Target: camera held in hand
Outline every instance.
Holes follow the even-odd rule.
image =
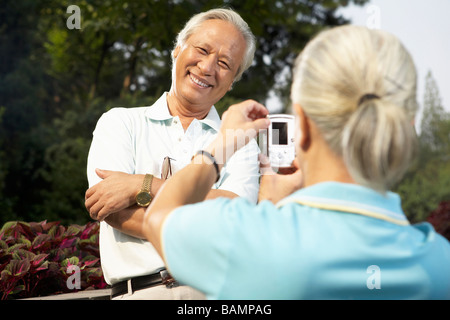
[[[294,116],[282,114],[276,114],[266,116],[270,119],[271,123],[267,129],[260,132],[258,139],[261,152],[268,157],[273,168],[287,168],[291,167],[295,157],[294,132],[295,132],[294,128],[295,122]]]

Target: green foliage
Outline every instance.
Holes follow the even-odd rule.
[[[0,198],[4,198],[5,178],[7,169],[5,165],[5,154],[2,149],[1,147],[0,150]],[[0,203],[0,212],[4,212],[5,215],[10,215],[10,213],[7,213],[8,208],[9,207],[1,202]],[[0,107],[0,126],[2,123],[2,118],[3,114],[6,109],[5,107],[1,106]],[[0,146],[4,145],[3,144],[2,142],[2,138],[0,135]]]
[[[5,0],[0,7],[0,109],[1,116],[0,137],[0,222],[11,220],[38,221],[45,219],[57,220],[66,223],[87,223],[89,217],[84,207],[84,195],[87,185],[85,169],[87,156],[95,124],[102,113],[115,106],[131,107],[149,105],[165,91],[169,90],[171,82],[171,53],[176,35],[193,14],[215,7],[231,7],[241,14],[256,35],[258,46],[253,66],[217,106],[220,114],[231,104],[250,98],[264,102],[271,88],[287,97],[290,74],[286,79],[280,75],[291,66],[294,58],[312,36],[324,28],[348,22],[336,14],[337,9],[348,4],[349,0],[293,1],[250,1],[154,0],[82,0],[75,3],[81,9],[81,29],[67,29],[66,22],[70,15],[66,10],[70,3],[62,0]],[[366,1],[356,0],[352,2],[363,5]]]
[[[75,291],[67,286],[67,279],[72,275],[69,266],[77,266],[80,271],[80,290],[84,290],[89,288],[98,289],[106,287],[99,261],[98,238],[99,223],[90,223],[84,226],[72,225],[66,228],[56,222],[33,222],[29,223],[18,221],[12,221],[4,224],[0,232],[0,300],[34,297]]]
[[[450,167],[450,163],[442,161],[438,159],[430,159],[427,163],[420,167],[416,167],[402,183],[395,190],[402,197],[403,208],[411,222],[418,222],[426,220],[431,211],[436,209],[440,202],[445,201],[450,199]]]
[[[438,87],[433,77],[431,72],[429,72],[426,77],[423,117],[422,116],[421,127],[420,142],[422,150],[425,151],[421,156],[423,162],[430,158],[438,157],[448,161],[450,157],[450,114],[446,112],[442,104]]]
[[[441,202],[437,208],[432,212],[426,220],[431,223],[434,227],[436,231],[450,241],[450,200],[445,202]]]
[[[111,108],[151,105],[171,84],[171,53],[176,35],[193,14],[216,7],[232,7],[247,21],[257,38],[257,49],[253,66],[234,87],[216,106],[221,115],[229,105],[248,99],[254,99],[264,103],[272,89],[283,98],[283,110],[288,108],[290,72],[294,59],[308,41],[321,30],[348,22],[336,13],[338,9],[351,3],[363,5],[368,0],[293,0],[289,1],[191,0],[81,0],[74,3],[81,8],[81,30],[66,28],[68,2],[61,0],[3,0],[0,10],[0,223],[12,220],[35,221],[48,220],[70,225],[67,229],[56,223],[36,223],[14,222],[6,224],[0,233],[1,296],[5,299],[60,292],[65,288],[67,266],[74,263],[84,270],[83,288],[101,282],[96,241],[97,224],[88,223],[89,217],[84,206],[84,194],[87,187],[86,160],[95,125],[101,114]],[[404,210],[412,221],[423,221],[440,202],[450,199],[450,115],[443,110],[436,84],[430,74],[427,78],[426,94],[420,140],[420,154],[417,162],[397,189],[402,198]],[[432,221],[445,221],[442,214]]]
[[[423,110],[423,114],[419,139],[419,154],[416,162],[408,173],[406,177],[397,187],[394,191],[398,192],[402,198],[403,208],[411,221],[417,222],[426,220],[428,216],[442,201],[450,201],[450,114],[444,110],[441,101],[438,88],[433,78],[431,73],[427,74]]]

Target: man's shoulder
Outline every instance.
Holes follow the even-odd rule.
[[[95,131],[108,130],[118,131],[125,130],[129,131],[132,128],[141,127],[145,122],[145,110],[150,107],[134,107],[130,108],[120,107],[114,107],[102,114],[100,118],[97,123]]]
[[[133,122],[145,119],[146,110],[147,110],[151,107],[133,107],[129,108],[123,107],[114,107],[109,110],[102,115],[100,120],[104,122],[108,122],[109,123],[113,122],[117,123],[124,123],[132,121]]]
[[[151,107],[147,106],[142,106],[144,107],[128,107],[130,108],[124,107],[114,107],[104,113],[105,115],[114,116],[141,116],[145,115],[145,112]]]
[[[125,107],[115,107],[106,112],[103,116],[107,117],[118,118],[122,120],[131,119],[129,120],[140,121],[148,119],[163,120],[171,116],[168,110],[165,95],[164,93],[160,98],[150,105],[145,106]]]

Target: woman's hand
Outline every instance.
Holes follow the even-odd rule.
[[[293,167],[281,172],[285,172],[286,174],[276,174],[271,167],[269,159],[261,153],[259,157],[260,163],[261,176],[260,187],[258,197],[258,202],[268,200],[275,204],[292,193],[300,189],[303,185],[303,175],[298,166],[298,163],[294,159]]]
[[[221,127],[219,135],[207,151],[210,151],[222,165],[239,149],[245,146],[249,141],[257,136],[260,130],[267,129],[271,121],[265,117],[270,113],[262,104],[252,100],[246,100],[244,102],[230,106],[227,111],[223,114]]]
[[[154,199],[146,211],[143,225],[142,232],[163,258],[163,253],[161,243],[161,233],[163,224],[168,215],[175,209],[183,205],[196,203],[204,200],[216,180],[217,173],[216,168],[211,161],[203,161],[207,157],[198,155],[193,159],[192,163],[179,171],[166,182]],[[217,137],[209,147],[204,150],[209,152],[214,156],[219,167],[223,166],[226,161],[238,148],[242,147],[258,134],[259,130],[267,128],[270,123],[266,117],[269,113],[263,105],[251,100],[243,102],[232,106],[223,115],[221,130]],[[228,154],[227,149],[231,150]]]

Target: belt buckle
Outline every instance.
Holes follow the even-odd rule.
[[[167,289],[168,288],[176,287],[178,284],[175,279],[171,276],[167,270],[163,270],[159,272],[162,280],[162,284],[166,285]]]

